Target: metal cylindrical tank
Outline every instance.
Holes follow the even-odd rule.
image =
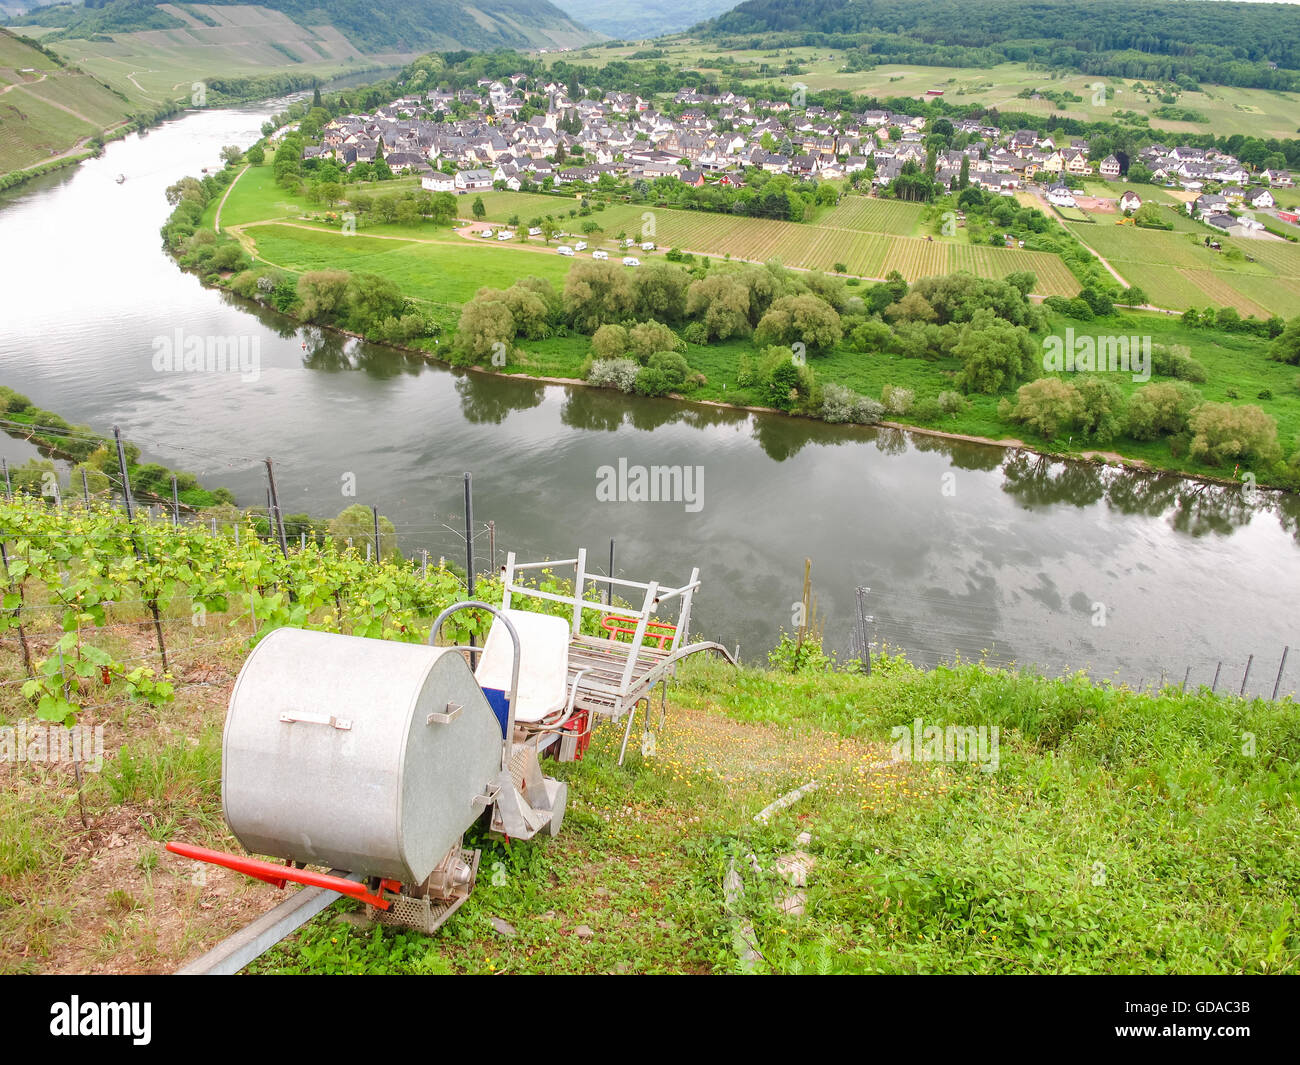
[[[222,808],[231,830],[249,852],[398,880],[407,885],[421,884],[484,808],[475,801],[499,776],[503,738],[497,720],[462,655],[449,649],[282,627],[265,637],[245,662],[232,692],[223,738]]]

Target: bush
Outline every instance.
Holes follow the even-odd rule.
[[[587,379],[590,384],[599,387],[614,388],[625,393],[633,392],[641,367],[634,360],[626,358],[616,358],[614,359],[598,359],[593,362]]]
[[[696,321],[688,323],[683,329],[682,338],[689,343],[702,346],[707,344],[709,340],[708,330],[704,323]]]
[[[886,384],[881,390],[881,401],[884,407],[892,414],[900,416],[906,415],[911,409],[916,395],[912,390]]]
[[[823,420],[832,423],[843,423],[874,424],[882,419],[884,412],[884,406],[877,401],[854,391],[844,386],[831,383],[823,388],[821,413]]]
[[[946,415],[954,415],[964,412],[969,406],[969,401],[960,393],[949,389],[939,393],[936,401],[940,412]]]
[[[1190,355],[1190,349],[1182,345],[1154,345],[1152,349],[1152,371],[1157,374],[1195,383],[1204,383],[1208,378],[1208,372],[1204,366]]]
[[[1046,377],[1019,387],[1014,405],[1003,399],[998,413],[1014,422],[1024,424],[1049,441],[1063,431],[1070,430],[1079,425],[1084,414],[1084,401],[1074,384],[1055,377]]]

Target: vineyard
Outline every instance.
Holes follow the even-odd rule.
[[[589,216],[602,230],[589,240],[609,239],[621,233],[636,239],[652,239],[661,247],[755,262],[777,261],[794,268],[833,271],[841,265],[847,274],[880,280],[896,269],[909,281],[965,269],[983,276],[1000,278],[1019,271],[1032,271],[1039,280],[1034,291],[1040,295],[1075,296],[1081,287],[1060,258],[1049,253],[942,242],[908,236],[918,225],[920,208],[915,205],[851,195],[816,224],[759,219],[699,211],[687,211],[627,204],[610,207]],[[500,192],[483,196],[489,219],[499,222],[516,215],[526,222],[530,213],[555,214],[565,227],[576,230],[578,220],[564,220],[568,202],[554,197]]]
[[[83,712],[116,696],[153,705],[170,700],[173,693],[163,621],[186,620],[201,637],[196,646],[252,646],[273,629],[288,625],[405,642],[423,642],[432,619],[449,604],[467,598],[463,581],[445,565],[425,569],[399,561],[372,562],[357,550],[328,541],[285,552],[273,541],[259,539],[252,524],[229,525],[215,535],[204,525],[128,519],[122,511],[102,503],[53,510],[41,500],[21,495],[0,503],[3,607],[0,611],[0,668],[7,678],[0,686],[18,686],[41,720],[73,724]],[[486,633],[487,619],[463,612],[445,629],[456,640]],[[476,588],[477,597],[491,599],[501,593],[489,579]],[[141,638],[124,640],[123,631]]]
[[[1212,231],[1178,218],[1176,231],[1169,232],[1110,225],[1067,226],[1077,237],[1110,262],[1129,284],[1143,288],[1154,305],[1178,310],[1209,305],[1233,307],[1242,314],[1265,318],[1272,315],[1291,316],[1300,308],[1300,246],[1284,241],[1268,239],[1234,239],[1214,233],[1222,249],[1214,251],[1202,242]]]

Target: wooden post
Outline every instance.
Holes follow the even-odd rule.
[[[1217,688],[1217,684],[1220,674],[1222,662],[1220,661],[1216,664],[1216,668],[1211,690],[1213,694]]]
[[[374,535],[374,546],[375,544],[374,558],[376,565],[381,564],[381,560],[382,552],[381,548],[379,514],[377,507],[372,505],[372,511]]]
[[[173,502],[173,529],[179,526],[179,501],[177,477],[173,474],[171,478]]]
[[[7,550],[4,543],[0,540],[0,562],[3,566],[5,579],[8,584],[15,589],[19,597],[19,607],[14,608],[13,614],[15,618],[19,617],[23,598],[21,583],[15,587],[9,573],[8,565]],[[34,676],[29,649],[23,625],[19,622],[16,626],[25,668],[29,677]]]
[[[797,670],[803,645],[808,627],[808,617],[811,588],[810,574],[811,566],[811,559],[806,557],[801,604],[801,610],[800,623],[798,629],[794,667]]]
[[[286,559],[288,554],[286,536],[274,476],[272,460],[268,457],[264,460],[267,471],[269,499],[272,521],[272,534],[277,534],[283,555]]]
[[[88,487],[88,480],[86,470],[83,464],[81,471],[81,476],[83,484],[83,502],[89,507],[90,495]]]
[[[122,483],[123,495],[129,523],[134,521],[134,507],[132,499],[129,477],[120,430],[118,426],[114,425],[113,429]]]
[[[5,483],[5,487],[6,499],[12,499],[12,490],[8,465],[7,464],[7,459],[0,459],[0,463],[3,467],[3,471]]]
[[[1253,653],[1248,656],[1248,661],[1243,676],[1240,692],[1239,694],[1243,697],[1245,692],[1253,658]]]
[[[421,580],[427,580],[427,575],[429,553],[427,549],[422,549],[421,576]]]
[[[1287,657],[1289,650],[1289,645],[1284,647],[1272,692],[1272,700],[1276,701]]]
[[[1185,692],[1187,682],[1189,678],[1190,674],[1190,665],[1188,665],[1185,670],[1185,674],[1180,690]]]

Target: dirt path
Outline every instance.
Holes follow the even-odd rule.
[[[37,84],[47,79],[49,74],[43,73],[40,77],[30,82],[16,82],[0,88],[0,95],[4,95],[14,89]]]
[[[229,184],[218,205],[214,215],[214,230],[218,235],[221,231],[221,224],[220,226],[221,213],[230,194],[240,179],[249,168],[249,164],[245,164],[244,167]]]

